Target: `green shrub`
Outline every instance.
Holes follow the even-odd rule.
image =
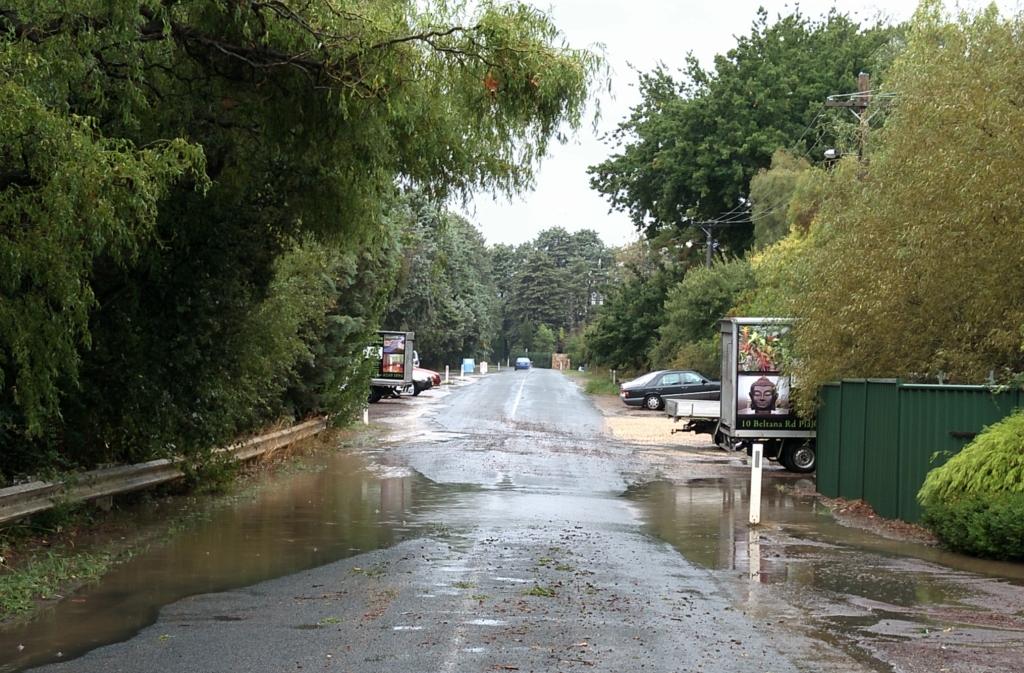
[[[1003,559],[1024,559],[1024,412],[1017,412],[983,431],[957,455],[928,474],[917,497],[924,511],[923,521],[946,544],[955,550],[974,555]]]
[[[665,315],[658,329],[659,337],[648,355],[652,368],[675,367],[695,369],[706,375],[715,375],[719,368],[718,339],[718,320],[726,316],[744,293],[752,291],[757,284],[749,262],[745,258],[716,263],[712,268],[697,267],[688,271],[683,279],[668,291],[664,306]]]
[[[948,502],[936,501],[930,504],[925,511],[923,521],[949,548],[955,551],[976,556],[1015,561],[1024,560],[1024,494],[993,496],[966,496]]]
[[[681,345],[668,365],[672,368],[695,370],[708,377],[715,379],[719,377],[721,368],[720,361],[720,352],[719,339],[715,337],[697,342],[692,342]]]
[[[924,504],[971,495],[1024,494],[1024,412],[1018,411],[999,422],[986,428],[960,452],[943,465],[928,474],[918,496],[920,502]]]

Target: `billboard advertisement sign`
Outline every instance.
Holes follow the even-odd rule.
[[[380,357],[378,371],[375,378],[384,380],[407,381],[411,379],[412,368],[407,361],[407,355],[411,357],[411,333],[405,332],[383,332],[378,332],[378,341],[376,345],[380,350]]]
[[[736,387],[735,429],[757,431],[801,431],[814,430],[814,420],[806,421],[797,416],[791,404],[791,377],[782,371],[788,355],[787,350],[789,325],[777,322],[738,325],[735,341]]]

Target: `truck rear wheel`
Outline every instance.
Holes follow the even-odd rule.
[[[798,473],[809,473],[814,471],[816,467],[816,451],[813,442],[804,442],[802,443],[787,443],[782,449],[779,461],[787,470]]]

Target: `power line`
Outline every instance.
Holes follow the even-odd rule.
[[[801,134],[793,144],[794,146],[798,146],[807,133],[824,114],[827,110],[826,106],[822,103],[814,118],[810,121]]]

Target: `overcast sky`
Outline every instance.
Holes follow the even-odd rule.
[[[510,201],[485,194],[477,197],[464,214],[480,228],[487,242],[519,244],[533,239],[542,230],[559,225],[570,231],[593,228],[607,245],[617,246],[636,239],[636,232],[625,213],[609,213],[606,200],[589,187],[587,167],[602,162],[613,150],[599,140],[600,135],[613,130],[639,100],[635,70],[650,71],[660,61],[671,69],[681,68],[686,54],[692,51],[705,67],[710,67],[713,57],[735,46],[735,36],[749,34],[758,6],[766,7],[770,21],[793,12],[797,5],[806,17],[820,18],[833,6],[865,24],[881,15],[894,23],[909,18],[917,6],[916,0],[856,0],[785,2],[776,0],[606,0],[527,0],[541,9],[547,9],[574,48],[602,44],[612,72],[612,94],[601,96],[602,117],[596,134],[589,123],[566,145],[554,145],[538,171],[535,190]],[[947,0],[946,8],[958,7],[974,10],[990,3],[980,0],[961,0],[958,6]],[[1002,0],[996,4],[1015,13],[1022,0]]]

